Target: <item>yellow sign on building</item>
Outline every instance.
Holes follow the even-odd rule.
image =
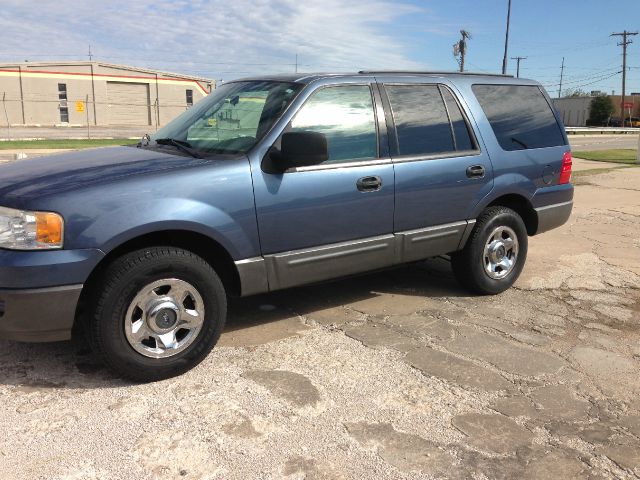
[[[76,111],[79,112],[84,112],[85,110],[85,102],[81,101],[76,101],[75,105],[76,107]]]

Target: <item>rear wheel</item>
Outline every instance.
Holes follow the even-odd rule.
[[[119,375],[137,381],[154,381],[176,376],[192,368],[204,359],[219,339],[226,317],[226,295],[221,281],[209,264],[192,252],[172,247],[154,247],[132,252],[114,261],[94,287],[94,309],[90,318],[90,337],[94,349],[107,365]]]
[[[515,211],[505,207],[490,207],[481,214],[463,250],[455,253],[451,256],[453,272],[456,278],[462,285],[476,293],[487,294],[495,294],[500,293],[512,286],[522,271],[527,256],[528,240],[526,228],[522,219]]]

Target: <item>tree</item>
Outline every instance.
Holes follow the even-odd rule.
[[[565,95],[564,93],[563,97],[566,98],[585,97],[589,95],[586,92],[579,88],[573,88],[575,89],[568,88],[570,89],[565,90]]]
[[[590,113],[588,121],[590,125],[602,125],[606,123],[614,111],[615,109],[611,100],[606,94],[601,94],[593,98],[590,105]]]

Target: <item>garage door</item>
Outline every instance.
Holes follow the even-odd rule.
[[[108,116],[110,125],[151,125],[151,113],[150,104],[149,85],[145,83],[113,82],[107,82]]]

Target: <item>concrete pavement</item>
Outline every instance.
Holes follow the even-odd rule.
[[[199,367],[178,378],[148,385],[133,385],[115,378],[96,363],[81,342],[34,346],[0,341],[0,479],[61,478],[270,478],[407,479],[440,478],[605,478],[636,479],[640,477],[640,167],[589,176],[587,183],[577,187],[573,214],[566,226],[530,239],[528,264],[515,287],[496,297],[471,296],[454,282],[447,261],[437,259],[362,277],[231,301],[229,323],[217,347]]]

